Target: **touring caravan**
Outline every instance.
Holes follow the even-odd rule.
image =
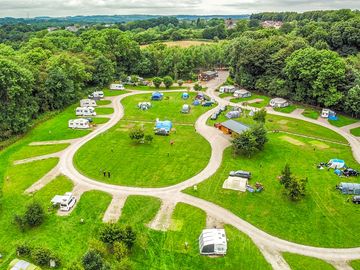
[[[110,90],[125,90],[125,86],[124,88],[123,84],[111,84],[110,86]]]
[[[201,234],[199,238],[199,246],[200,254],[205,255],[225,255],[227,251],[227,240],[226,236],[225,231],[224,229],[204,229]]]
[[[92,107],[77,107],[76,110],[76,116],[96,116],[96,113],[94,108]]]
[[[97,105],[95,100],[89,99],[83,99],[81,100],[80,101],[80,107],[96,107]]]
[[[82,118],[80,119],[75,119],[69,120],[68,125],[69,128],[76,129],[86,129],[90,128],[90,121],[88,119],[84,119]]]
[[[96,91],[94,92],[88,96],[88,98],[96,100],[100,100],[100,99],[104,98],[104,92],[102,91]]]

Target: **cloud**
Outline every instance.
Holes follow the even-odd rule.
[[[320,9],[358,8],[359,4],[359,0],[319,0],[315,1],[311,0],[150,0],[54,0],[0,0],[0,16],[5,16],[24,17],[27,13],[31,16],[57,16],[78,15],[117,14],[141,14],[164,15],[187,14],[210,14],[214,15],[227,14],[240,14],[267,11],[300,11]]]

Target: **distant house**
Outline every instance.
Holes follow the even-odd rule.
[[[65,27],[65,30],[72,32],[77,32],[80,28],[78,26],[72,25],[74,26],[69,26]]]
[[[268,20],[261,22],[261,26],[264,28],[272,28],[279,29],[283,24],[283,22],[281,21],[277,21]]]
[[[225,24],[227,29],[229,30],[230,29],[234,29],[236,26],[236,21],[231,18],[229,18],[225,20]]]
[[[204,71],[206,72],[201,72],[199,75],[199,80],[204,81],[209,81],[217,77],[218,77],[218,72],[216,71]]]
[[[228,120],[218,125],[218,128],[225,134],[227,134],[233,136],[233,137],[238,135],[250,129],[247,125],[244,124],[234,120]]]
[[[48,27],[47,30],[48,32],[52,32],[57,30],[60,28],[56,27]]]
[[[237,98],[246,98],[251,96],[251,92],[247,90],[243,89],[239,89],[241,90],[236,90],[234,93],[234,97]]]
[[[269,104],[270,104],[271,107],[276,108],[282,108],[287,107],[289,106],[289,102],[285,99],[281,98],[273,98],[275,99],[271,99]]]
[[[225,255],[227,251],[227,240],[226,236],[225,231],[224,229],[204,229],[201,234],[199,238],[199,248],[200,254],[205,255]]]

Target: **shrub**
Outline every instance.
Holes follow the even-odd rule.
[[[267,113],[265,109],[263,107],[262,109],[255,112],[253,118],[254,120],[258,122],[265,123]]]
[[[26,211],[24,215],[26,222],[30,227],[35,227],[40,225],[43,223],[45,215],[45,213],[42,207],[39,203],[35,202],[34,202],[29,205],[28,206]]]
[[[15,215],[14,218],[14,222],[19,228],[23,233],[25,231],[27,222],[26,221],[24,217],[20,215]]]
[[[177,83],[179,86],[180,88],[184,83],[184,81],[182,80],[178,80]]]
[[[168,76],[167,76],[163,78],[163,82],[164,82],[166,88],[170,88],[173,84],[173,80],[172,77]]]
[[[241,154],[245,155],[249,157],[256,152],[263,149],[266,142],[268,141],[267,136],[267,132],[263,125],[258,125],[242,133],[232,141],[232,144],[234,151],[235,154]]]
[[[202,86],[198,83],[196,83],[193,88],[194,88],[195,91],[201,91],[202,90]]]
[[[16,252],[18,256],[29,256],[31,253],[31,247],[26,243],[23,243],[19,244],[16,248]]]
[[[104,242],[100,241],[96,239],[91,239],[89,242],[89,248],[90,250],[94,250],[98,252],[101,256],[105,256],[107,253],[107,248]]]
[[[142,142],[144,138],[145,134],[144,135],[144,130],[142,128],[138,127],[135,127],[131,129],[129,135],[130,139],[138,143]]]
[[[131,249],[136,239],[136,235],[132,228],[128,226],[124,229],[122,229],[119,225],[115,224],[107,224],[101,229],[100,234],[100,240],[105,243],[112,245],[116,242],[124,242],[129,249]]]
[[[123,242],[114,242],[113,247],[113,252],[116,259],[120,261],[126,257],[127,257],[129,251],[127,245]]]
[[[82,259],[82,266],[83,266],[85,270],[99,270],[103,269],[104,265],[104,262],[102,257],[99,252],[98,252],[94,250],[91,250],[86,253],[85,254]]]
[[[151,144],[153,140],[153,136],[151,135],[146,135],[144,139],[145,139],[145,141],[149,144]]]
[[[290,166],[287,163],[284,168],[280,177],[280,184],[284,185],[285,190],[285,194],[287,195],[289,199],[293,201],[297,201],[303,198],[306,194],[306,185],[308,181],[308,179],[307,178],[303,179],[299,179],[293,176],[291,172]]]
[[[56,266],[59,266],[60,264],[60,259],[55,255],[48,249],[41,247],[35,247],[31,252],[31,257],[35,263],[41,266],[49,266],[51,260],[55,261]]]
[[[154,77],[152,81],[154,85],[156,88],[159,88],[162,82],[162,79],[159,77],[155,77],[155,79]]]

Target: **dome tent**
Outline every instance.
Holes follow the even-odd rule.
[[[189,94],[186,92],[184,92],[184,94],[183,92],[181,96],[183,100],[185,100],[189,99]]]

